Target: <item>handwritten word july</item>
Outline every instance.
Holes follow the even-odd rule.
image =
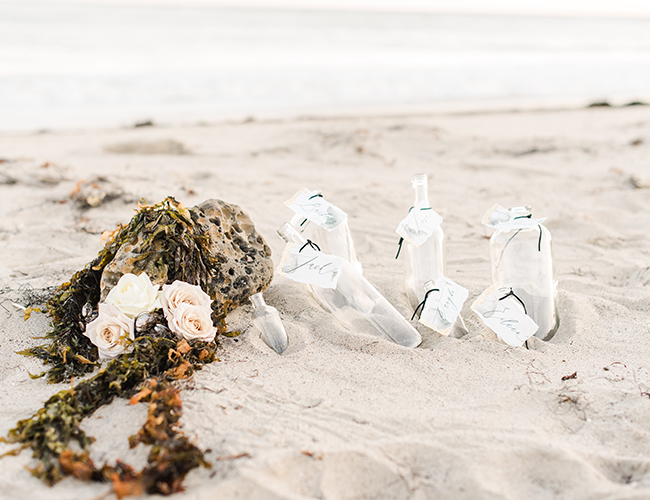
[[[319,260],[323,260],[318,256],[316,256],[302,263],[296,265],[295,261],[291,265],[283,267],[283,272],[289,275],[293,274],[299,270],[305,268],[322,276],[324,275],[331,274],[331,279],[334,279],[340,271],[334,267],[333,262],[329,261],[318,263]]]

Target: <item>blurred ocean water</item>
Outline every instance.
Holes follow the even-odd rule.
[[[230,114],[351,106],[421,104],[449,101],[552,97],[607,98],[618,95],[647,96],[650,92],[650,20],[500,17],[401,13],[253,10],[231,10],[215,8],[139,7],[0,2],[0,130],[116,125],[149,118],[164,120],[207,120]]]

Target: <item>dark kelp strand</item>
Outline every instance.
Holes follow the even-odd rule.
[[[133,350],[110,362],[94,376],[77,384],[74,388],[62,391],[51,397],[33,417],[19,421],[4,442],[21,444],[32,449],[33,455],[40,463],[30,471],[49,485],[53,485],[75,469],[66,468],[66,462],[71,456],[70,442],[75,440],[84,451],[93,442],[80,428],[81,421],[102,406],[111,403],[115,397],[130,397],[137,394],[145,381],[150,380],[149,387],[157,387],[160,383],[173,390],[172,381],[189,377],[204,364],[214,361],[217,344],[198,341],[190,342],[179,340],[169,331],[163,334],[151,330],[132,341]],[[180,416],[179,412],[174,417],[164,418],[159,424],[157,419],[148,419],[137,441],[152,444],[147,436],[169,436],[170,443],[164,445],[160,439],[165,459],[174,462],[184,458],[174,456],[174,450],[185,450],[189,444],[182,440],[181,445],[172,441],[179,439],[175,426]],[[205,463],[202,452],[192,447],[197,466]],[[149,458],[150,464],[162,458],[152,451]],[[180,396],[176,390],[177,404],[180,410]],[[173,470],[180,471],[185,469],[180,466],[174,466]],[[98,479],[99,475],[90,475],[87,479]],[[145,399],[146,394],[138,399]]]
[[[87,324],[97,317],[104,271],[122,247],[137,239],[141,243],[140,255],[134,258],[136,270],[159,277],[166,283],[181,280],[210,292],[210,282],[219,266],[218,258],[210,253],[210,240],[191,212],[171,196],[157,205],[141,206],[132,220],[112,233],[96,258],[57,289],[47,303],[47,312],[52,319],[52,328],[45,337],[49,342],[21,353],[41,358],[48,365],[46,373],[49,382],[62,382],[96,373],[73,387],[55,394],[30,418],[20,421],[2,441],[20,445],[7,456],[29,447],[37,463],[30,471],[50,486],[67,476],[90,481],[111,482],[118,498],[146,493],[170,494],[182,490],[182,481],[190,470],[200,466],[209,466],[202,451],[188,440],[177,428],[182,409],[180,394],[173,382],[188,378],[205,364],[214,362],[218,342],[182,341],[169,330],[166,320],[160,312],[154,312],[138,324],[135,340],[128,342],[127,352],[101,366],[97,349],[84,334]],[[147,466],[139,472],[123,462],[97,467],[89,457],[89,447],[94,439],[81,431],[80,423],[102,406],[111,403],[116,397],[131,398],[132,403],[149,402],[148,418],[141,430],[129,439],[131,447],[141,443],[151,445]],[[226,334],[225,318],[230,302],[225,299],[212,308],[212,319],[221,334]],[[70,448],[75,441],[81,451]]]

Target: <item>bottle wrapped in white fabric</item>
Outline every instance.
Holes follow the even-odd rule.
[[[407,347],[417,347],[421,342],[421,336],[379,292],[346,260],[340,259],[340,273],[334,288],[327,288],[312,284],[305,285],[314,298],[322,307],[336,316],[340,321],[353,330],[374,335]],[[308,243],[296,230],[290,223],[285,223],[278,231],[279,236],[288,243],[293,243],[301,248]],[[278,272],[290,277],[290,270],[282,269],[282,264]]]
[[[306,218],[303,213],[296,213],[291,220],[290,224],[303,235],[307,239],[318,242],[321,249],[324,253],[340,257],[352,264],[361,274],[362,268],[357,256],[348,223],[347,217],[343,218],[338,225],[333,228],[325,228],[315,222],[313,222]],[[318,201],[317,198],[323,199],[320,191],[313,191],[312,199]],[[289,202],[288,206],[293,209],[293,205]]]
[[[531,208],[527,206],[515,207],[506,210],[495,205],[484,217],[483,224],[496,229],[490,240],[490,256],[493,285],[497,288],[511,288],[516,297],[524,304],[527,315],[531,317],[539,327],[534,336],[548,341],[555,333],[559,325],[556,304],[556,283],[553,277],[552,239],[550,231],[541,223],[546,219],[532,219]]]

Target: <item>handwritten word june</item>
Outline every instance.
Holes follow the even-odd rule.
[[[508,289],[497,289],[493,286],[485,291],[472,305],[472,310],[477,313],[486,326],[496,333],[507,344],[514,347],[519,347],[538,330],[538,326],[531,317],[527,315],[524,308],[512,294],[508,294]]]
[[[510,307],[502,306],[489,311],[487,311],[482,314],[483,318],[498,320],[500,325],[510,330],[517,340],[524,342],[529,338],[529,335],[521,331],[520,321],[509,316]]]

